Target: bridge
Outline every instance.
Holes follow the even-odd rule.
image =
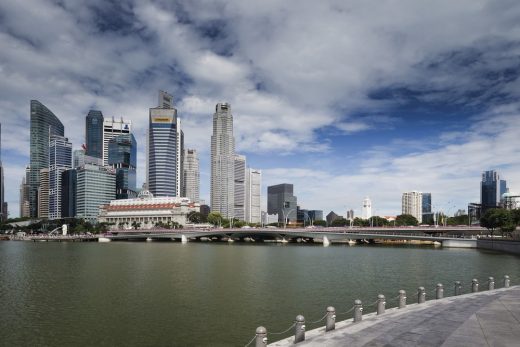
[[[275,242],[321,242],[325,245],[337,242],[373,242],[373,240],[414,241],[421,241],[440,242],[446,247],[457,247],[476,248],[476,236],[463,236],[468,233],[474,234],[487,230],[479,227],[417,227],[409,228],[405,227],[357,228],[346,228],[301,228],[297,229],[259,228],[224,229],[220,228],[198,229],[176,229],[172,230],[162,229],[136,230],[114,230],[99,237],[99,241],[104,242],[119,240],[144,240],[153,241],[170,240],[186,242],[191,241],[226,241]]]

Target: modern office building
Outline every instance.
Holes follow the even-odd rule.
[[[136,225],[141,229],[149,229],[154,227],[159,223],[166,225],[176,223],[182,225],[186,225],[188,220],[187,217],[190,212],[199,212],[200,208],[198,203],[191,202],[188,198],[180,197],[155,197],[148,191],[141,191],[137,198],[121,200],[114,200],[101,207],[99,218],[99,222],[111,223],[113,229],[129,229]]]
[[[47,219],[49,214],[49,168],[44,168],[40,170],[39,178],[40,182],[38,190],[38,194],[37,198],[38,204],[37,208],[38,214],[37,218],[42,218]]]
[[[22,179],[19,190],[19,213],[20,217],[30,217],[29,192],[29,186],[27,183],[27,178],[29,177],[30,173],[30,168],[28,165],[25,170],[25,175]]]
[[[245,191],[245,221],[249,223],[261,223],[261,194],[262,174],[261,170],[254,169],[248,168],[246,172]]]
[[[270,224],[278,224],[279,219],[277,214],[268,214],[267,212],[263,211],[261,213],[261,224],[264,226],[266,226]]]
[[[183,159],[183,181],[182,197],[188,197],[192,202],[199,203],[200,201],[200,177],[199,160],[197,152],[195,149],[185,149]]]
[[[121,117],[120,119],[116,119],[114,117],[110,118],[105,118],[103,121],[103,165],[108,167],[108,150],[109,142],[114,138],[120,135],[127,134],[131,134],[132,129],[132,125],[131,121],[126,121]],[[86,155],[91,156],[89,152],[87,147],[87,151]]]
[[[149,109],[149,122],[148,137],[147,160],[147,172],[146,179],[149,191],[156,197],[175,197],[181,195],[182,181],[182,169],[183,133],[181,129],[181,120],[177,115],[177,111],[173,106],[173,97],[165,92],[160,91],[159,97],[158,107]]]
[[[327,226],[331,226],[334,221],[339,219],[342,217],[338,215],[333,211],[331,211],[326,217]]]
[[[70,218],[76,216],[77,184],[77,173],[76,169],[70,169],[63,172],[62,173],[61,181],[62,185],[61,194],[61,218]]]
[[[297,222],[297,197],[293,195],[293,184],[278,184],[280,185],[269,186],[267,190],[268,195],[267,206],[267,213],[271,215],[274,214],[278,214],[279,222],[284,223],[285,219],[289,224]]]
[[[484,214],[488,209],[495,208],[499,208],[502,195],[507,192],[507,185],[505,180],[501,180],[498,172],[494,170],[486,171],[482,172],[481,191],[481,213]]]
[[[34,218],[38,217],[38,190],[40,186],[40,173],[43,168],[48,168],[49,158],[49,139],[51,135],[55,135],[64,136],[64,127],[60,120],[46,107],[37,100],[30,100],[30,170],[27,182],[29,189],[29,201],[30,217]],[[47,214],[46,210],[43,214]]]
[[[363,201],[362,211],[362,215],[361,218],[365,220],[370,219],[372,216],[372,206],[371,199],[368,197],[366,197]]]
[[[235,154],[234,161],[234,212],[233,217],[239,220],[245,221],[246,197],[246,157],[242,155]]]
[[[103,166],[103,162],[102,158],[95,157],[89,156],[86,155],[84,150],[74,150],[73,153],[73,163],[72,167],[75,168],[82,166],[86,164],[91,164],[101,166]]]
[[[425,223],[433,223],[434,221],[434,217],[431,193],[422,193],[422,222]]]
[[[307,213],[309,220],[311,223],[312,224],[316,221],[323,221],[323,211],[321,210],[308,210]]]
[[[102,112],[97,110],[90,110],[86,117],[85,131],[86,149],[86,155],[98,158],[103,159],[103,144],[104,122],[104,118]]]
[[[422,199],[422,193],[417,191],[413,191],[411,192],[407,192],[403,193],[402,198],[402,214],[406,214],[414,216],[418,221],[420,225],[422,222],[422,210],[423,206]]]
[[[137,154],[137,144],[133,134],[123,134],[110,139],[108,146],[108,165],[116,171],[116,199],[127,199],[137,197],[136,188],[136,176]]]
[[[61,202],[62,176],[63,172],[71,168],[72,162],[72,145],[65,136],[51,135],[49,145],[49,206],[48,219],[57,219],[61,218],[61,210],[62,206]]]
[[[469,203],[468,206],[468,215],[469,223],[470,225],[479,224],[482,213],[481,214],[482,210],[481,204],[477,203]]]
[[[352,221],[353,221],[355,217],[354,214],[354,210],[352,209],[348,210],[347,209],[346,215],[346,219]]]
[[[228,218],[233,217],[235,204],[234,199],[234,192],[235,180],[234,176],[235,168],[235,143],[233,133],[233,117],[231,111],[231,105],[227,103],[217,103],[213,117],[213,131],[211,139],[211,181],[210,188],[211,212],[220,212],[223,217]]]
[[[76,169],[77,173],[76,204],[76,217],[84,219],[91,222],[96,222],[99,214],[99,210],[100,206],[108,203],[116,198],[116,175],[115,170],[107,166],[102,166],[91,164],[86,164]]]

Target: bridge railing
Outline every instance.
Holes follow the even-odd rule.
[[[244,347],[252,345],[256,347],[263,347],[267,346],[268,336],[277,336],[284,335],[293,329],[294,341],[295,344],[305,340],[306,324],[314,324],[321,323],[325,328],[325,333],[334,330],[337,316],[351,314],[353,323],[357,323],[362,321],[365,310],[371,308],[377,315],[381,315],[385,313],[387,299],[385,295],[379,294],[374,302],[364,305],[360,299],[355,300],[352,307],[344,312],[337,313],[335,307],[331,306],[327,307],[323,316],[315,321],[307,321],[303,315],[297,315],[295,319],[287,329],[279,332],[269,332],[266,327],[261,326],[256,329],[255,336]],[[422,286],[418,287],[416,292],[412,293],[412,297],[413,303],[422,304],[427,301],[427,296],[431,294],[435,297],[435,300],[444,299],[444,284],[438,283],[433,290],[428,291]],[[473,279],[468,285],[472,294],[480,291],[485,285],[485,290],[495,290],[497,286],[494,277],[490,277],[485,281],[480,283],[478,279]],[[406,308],[408,298],[405,290],[399,290],[397,295],[388,299],[388,301],[393,302],[398,309]],[[463,294],[463,284],[460,280],[453,283],[453,296],[458,296]],[[503,289],[511,287],[511,280],[509,275],[505,275],[501,281]]]

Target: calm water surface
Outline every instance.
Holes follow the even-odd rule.
[[[306,245],[199,243],[152,243],[114,242],[106,244],[90,243],[56,243],[0,242],[0,345],[13,346],[242,346],[251,339],[257,326],[263,325],[273,332],[283,330],[290,325],[297,314],[303,314],[309,321],[321,318],[327,305],[334,305],[338,312],[347,311],[357,297],[367,303],[373,302],[379,292],[393,298],[401,288],[414,293],[419,285],[425,286],[430,294],[438,281],[445,284],[445,294],[452,295],[452,282],[461,279],[467,292],[471,278],[479,278],[483,283],[490,275],[498,279],[509,273],[514,284],[520,283],[520,257],[478,250],[401,246],[335,246],[327,247]],[[388,302],[387,308],[395,306],[395,302]],[[316,327],[307,323],[308,330]],[[271,342],[281,337],[271,337]]]

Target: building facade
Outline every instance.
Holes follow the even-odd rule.
[[[111,140],[117,136],[127,134],[125,135],[131,134],[132,129],[132,125],[131,121],[126,121],[122,118],[116,120],[113,116],[111,119],[104,119],[103,122],[103,165],[108,167],[108,147]],[[88,147],[86,155],[91,156],[88,151]],[[96,157],[95,155],[91,157]]]
[[[245,221],[246,207],[246,157],[242,155],[235,154],[234,161],[234,212],[233,217],[239,220]]]
[[[90,110],[86,117],[85,132],[85,138],[86,144],[85,152],[86,150],[86,155],[98,158],[103,159],[103,144],[104,122],[104,118],[102,112],[97,110]]]
[[[64,136],[51,135],[49,145],[49,206],[48,219],[57,219],[61,218],[61,205],[62,173],[71,168],[72,162],[72,144]]]
[[[497,208],[500,206],[501,199],[502,195],[507,192],[507,185],[505,180],[501,180],[498,172],[494,170],[486,171],[482,172],[481,189],[481,213],[484,214],[488,209]]]
[[[48,219],[49,213],[49,168],[44,168],[40,170],[39,180],[40,178],[40,184],[38,190],[38,194],[37,198],[38,204],[37,208],[38,214],[38,218]]]
[[[402,198],[402,214],[406,214],[414,216],[418,221],[420,225],[422,222],[422,210],[423,206],[422,199],[422,193],[417,191],[413,191],[411,192],[407,192],[403,193]]]
[[[51,135],[55,135],[64,136],[64,127],[60,120],[46,107],[37,100],[30,100],[30,170],[27,182],[29,189],[29,203],[30,217],[35,218],[39,216],[38,209],[38,190],[40,186],[40,173],[43,168],[48,168],[49,158],[49,139]],[[49,213],[46,210],[44,214]]]
[[[433,223],[434,221],[434,217],[431,193],[422,193],[422,222],[425,223]]]
[[[211,139],[211,163],[210,202],[212,212],[218,212],[225,218],[233,218],[235,205],[234,198],[234,192],[235,180],[234,176],[235,150],[235,142],[233,134],[233,117],[231,111],[231,106],[227,103],[217,103],[213,117],[213,133]]]
[[[362,211],[362,215],[361,218],[365,220],[370,219],[372,216],[372,203],[370,198],[368,197],[366,197],[363,201]]]
[[[22,181],[20,185],[19,192],[19,209],[20,209],[19,213],[20,217],[30,217],[29,193],[29,187],[27,183],[27,179],[29,176],[30,171],[30,167],[28,166],[27,165],[25,172],[25,177],[22,177]]]
[[[129,229],[137,227],[141,229],[150,229],[155,227],[160,224],[165,225],[170,225],[177,223],[184,226],[188,221],[187,217],[190,212],[200,212],[200,204],[192,202],[187,198],[179,197],[154,197],[149,191],[142,191],[137,198],[122,200],[114,200],[109,203],[102,206],[99,216],[99,222],[111,223],[113,229]]]
[[[61,184],[62,182],[61,197],[61,218],[71,218],[76,216],[77,184],[77,173],[76,169],[70,169],[62,172]]]
[[[161,91],[159,94],[159,107],[149,109],[149,116],[148,142],[147,155],[147,183],[149,191],[156,197],[175,197],[181,195],[182,180],[181,176],[181,165],[183,145],[183,134],[181,128],[181,122],[177,115],[177,111],[173,106],[173,96]]]
[[[267,213],[271,215],[274,214],[278,214],[279,222],[284,223],[286,219],[288,223],[295,223],[297,220],[297,197],[293,193],[293,184],[278,184],[280,185],[269,186],[267,190],[268,195],[267,206]]]
[[[246,190],[245,207],[245,221],[249,223],[261,223],[261,206],[262,178],[262,174],[261,170],[253,169],[248,167],[246,174],[246,179],[245,186]]]
[[[339,219],[342,217],[338,215],[333,211],[331,211],[326,217],[327,226],[331,226],[334,221]]]
[[[76,204],[76,217],[84,219],[91,222],[96,222],[99,214],[99,210],[100,206],[108,203],[116,198],[116,177],[115,170],[107,166],[101,166],[90,164],[86,164],[76,169],[77,173]]]
[[[191,202],[200,203],[200,175],[199,160],[197,152],[195,149],[184,149],[183,166],[183,182],[182,197],[186,197],[190,199]]]
[[[114,169],[116,173],[116,199],[125,199],[137,197],[136,188],[136,176],[137,154],[137,144],[133,134],[125,134],[114,137],[110,140],[108,146],[108,165]]]
[[[346,219],[350,221],[353,221],[355,217],[354,214],[354,210],[352,209],[348,210],[347,209],[346,215]]]

